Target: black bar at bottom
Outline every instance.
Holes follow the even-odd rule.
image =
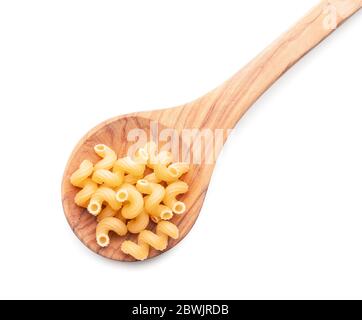
[[[89,314],[93,317],[104,319],[179,319],[252,319],[256,318],[267,319],[276,317],[279,319],[291,319],[300,318],[308,320],[312,317],[319,317],[324,318],[329,315],[346,319],[350,314],[352,319],[360,314],[359,301],[349,301],[347,307],[340,301],[267,301],[213,300],[149,300],[91,301],[78,300],[64,301],[20,301],[0,301],[0,306],[3,312],[7,309],[14,318],[19,313],[25,312],[28,318],[33,315],[39,317],[44,316],[48,319],[52,319],[52,316],[57,316],[68,319],[73,317],[78,314],[83,318]],[[54,303],[54,308],[50,305]]]

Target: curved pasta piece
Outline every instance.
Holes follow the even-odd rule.
[[[190,168],[190,165],[188,163],[184,162],[175,162],[169,166],[169,168],[173,168],[177,170],[179,175],[178,179],[179,178],[184,174],[188,172]]]
[[[137,217],[143,210],[144,205],[144,201],[142,195],[136,188],[136,187],[130,184],[123,184],[121,188],[116,192],[116,198],[118,202],[124,203],[123,207],[121,211],[122,216],[127,219],[133,219]]]
[[[112,168],[117,159],[117,155],[116,154],[112,149],[107,146],[103,144],[99,144],[94,147],[94,151],[103,159],[98,162],[94,165],[94,170],[104,169],[108,170]]]
[[[113,210],[108,204],[97,216],[97,221],[99,222],[105,218],[110,217],[117,217],[118,219],[117,213],[119,213],[119,210]]]
[[[124,241],[121,246],[121,251],[131,256],[137,260],[141,261],[146,259],[148,257],[149,253],[149,246],[148,244],[144,242],[139,240],[139,236],[138,239],[138,243],[128,240]]]
[[[132,159],[131,157],[127,156],[128,157],[121,158],[116,161],[114,165],[114,169],[121,170],[131,175],[136,177],[143,176],[146,167],[145,162],[141,161],[140,162]]]
[[[137,177],[130,174],[129,174],[125,176],[124,179],[124,183],[132,184],[132,185],[136,184],[138,180],[142,178],[142,176]]]
[[[88,205],[89,201],[98,188],[98,185],[90,179],[89,178],[85,180],[78,186],[82,188],[75,196],[74,201],[78,206],[86,208]]]
[[[99,246],[103,247],[107,247],[110,243],[109,232],[112,231],[121,236],[125,235],[127,232],[127,228],[125,224],[125,223],[118,219],[113,217],[108,217],[103,219],[103,220],[99,222],[96,228],[96,240]]]
[[[124,172],[120,170],[113,170],[113,173],[109,170],[103,169],[98,169],[93,173],[92,178],[93,181],[101,185],[107,186],[112,188],[120,186],[123,183],[124,179]]]
[[[172,209],[173,212],[177,214],[182,214],[186,211],[186,207],[184,203],[176,199],[177,195],[183,194],[187,192],[189,188],[187,184],[188,183],[186,183],[182,181],[177,181],[168,185],[165,190],[165,195],[163,201],[165,205]]]
[[[118,210],[122,207],[122,203],[116,199],[116,193],[113,189],[106,187],[100,187],[92,196],[89,202],[88,206],[88,210],[92,215],[96,216],[101,212],[103,203],[107,203],[113,210]]]
[[[123,221],[126,225],[127,219],[125,219],[122,215],[121,211],[119,210],[114,217],[122,221]]]
[[[142,179],[144,179],[150,182],[154,183],[158,183],[162,182],[161,180],[157,178],[154,172],[152,173],[151,173],[147,175]]]
[[[168,207],[162,204],[159,204],[155,206],[153,206],[154,200],[156,198],[153,198],[152,194],[144,198],[146,211],[153,217],[156,217],[152,220],[155,221],[164,220],[168,220],[172,219],[173,215],[172,210]]]
[[[149,223],[149,215],[144,211],[140,213],[135,219],[131,220],[127,223],[127,227],[128,231],[132,233],[137,234],[146,229]]]
[[[83,160],[78,169],[71,175],[70,180],[71,184],[74,186],[82,188],[84,187],[83,181],[92,175],[94,167],[92,162],[88,160]]]
[[[161,184],[151,183],[144,179],[142,179],[137,182],[136,186],[137,190],[144,194],[148,194],[144,200],[145,205],[145,209],[150,215],[158,217],[164,220],[168,220],[172,218],[173,214],[171,209],[166,206],[161,204],[162,201],[165,195],[165,189]]]
[[[181,175],[178,169],[169,164],[172,160],[172,154],[169,152],[161,152],[158,156],[158,160],[153,166],[154,171],[156,178],[162,181],[169,183],[176,181]]]
[[[148,230],[143,230],[139,235],[137,244],[133,242],[128,240],[123,242],[121,248],[123,252],[132,256],[138,260],[143,260],[147,258],[149,250],[149,246],[153,247],[154,249],[162,251],[165,250],[168,244],[168,236],[176,240],[179,236],[179,231],[176,225],[168,221],[162,221],[157,224],[156,230],[156,234]]]

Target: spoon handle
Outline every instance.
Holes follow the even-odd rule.
[[[280,77],[292,66],[307,53],[329,35],[348,18],[362,8],[362,0],[323,0],[315,7],[303,18],[287,32],[276,41],[268,47],[252,61],[225,83],[211,92],[200,100],[206,99],[209,103],[201,104],[205,107],[202,111],[212,115],[206,123],[207,127],[222,128],[233,128],[239,120],[254,102]]]

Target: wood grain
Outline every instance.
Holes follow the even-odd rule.
[[[172,128],[181,133],[183,129],[198,128],[231,130],[244,114],[265,91],[282,75],[303,56],[335,30],[331,28],[334,17],[336,27],[362,7],[362,0],[331,0],[321,2],[314,8],[299,22],[235,75],[219,87],[202,97],[194,101],[178,107],[147,112],[141,112],[117,117],[103,123],[92,130],[79,142],[71,155],[65,170],[62,186],[62,199],[65,215],[72,229],[77,236],[88,248],[105,257],[123,261],[135,261],[131,257],[123,254],[120,249],[121,243],[126,239],[136,240],[134,234],[123,237],[112,235],[110,247],[100,248],[96,242],[95,237],[96,219],[81,208],[77,207],[74,203],[74,195],[78,190],[69,183],[70,175],[76,170],[83,159],[89,159],[94,161],[98,159],[93,150],[94,145],[100,143],[106,144],[113,148],[120,156],[125,155],[130,144],[126,138],[129,131],[135,128],[141,128],[150,133],[151,122],[157,122],[159,129]],[[184,179],[190,186],[190,191],[181,199],[186,203],[187,211],[184,215],[175,217],[172,221],[180,228],[180,239],[170,241],[167,250],[173,247],[183,239],[192,228],[200,212],[214,167],[214,163],[210,164],[191,164],[191,169]],[[158,255],[163,252],[151,250],[150,258]],[[227,139],[227,130],[222,141]]]

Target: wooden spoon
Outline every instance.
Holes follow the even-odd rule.
[[[135,261],[132,257],[124,254],[120,249],[121,243],[126,239],[136,240],[135,236],[120,237],[113,235],[110,246],[106,248],[102,248],[97,245],[95,238],[96,219],[81,208],[77,207],[74,203],[74,195],[78,190],[69,183],[70,176],[77,168],[83,159],[98,160],[93,150],[94,145],[101,143],[108,145],[116,150],[119,156],[126,155],[129,146],[134,142],[127,141],[128,134],[133,129],[141,129],[148,133],[157,129],[159,133],[153,133],[155,138],[159,138],[159,134],[165,128],[175,129],[178,134],[181,144],[185,144],[185,139],[182,134],[184,129],[196,128],[211,132],[221,128],[224,134],[221,140],[221,147],[226,140],[228,133],[256,100],[285,72],[310,50],[330,34],[343,22],[362,7],[362,0],[330,0],[321,2],[314,8],[299,22],[229,80],[219,87],[195,101],[174,108],[123,115],[104,122],[92,130],[78,143],[73,152],[66,167],[62,185],[62,201],[66,217],[72,229],[81,241],[89,248],[102,256],[116,260],[129,261]],[[187,207],[187,211],[184,215],[175,216],[172,221],[179,227],[180,233],[179,239],[170,241],[165,251],[173,247],[185,237],[197,219],[205,197],[214,167],[214,163],[206,163],[206,153],[201,154],[201,163],[191,163],[191,169],[184,179],[190,185],[190,189],[183,199]],[[151,249],[149,257],[157,256],[162,252]],[[187,150],[191,156],[196,152],[188,143]],[[215,160],[220,149],[216,148],[215,153]],[[212,140],[211,145],[217,140]]]

